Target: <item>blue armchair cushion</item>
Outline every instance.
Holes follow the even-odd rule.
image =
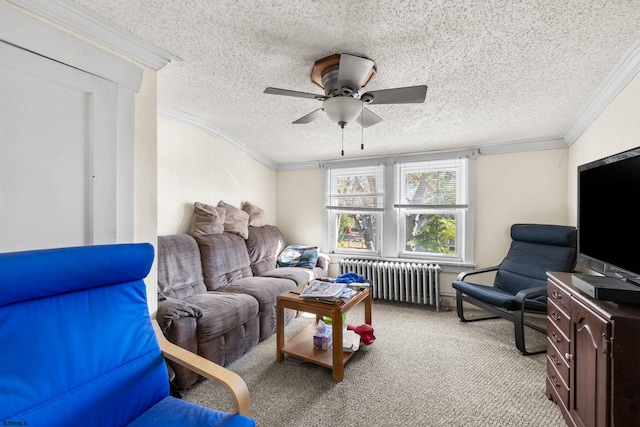
[[[516,304],[516,300],[515,295],[495,287],[460,281],[455,281],[452,286],[467,295],[496,307],[500,307],[509,310],[519,309]],[[525,300],[525,309],[531,311],[537,311],[542,312],[546,311],[546,298],[544,296]]]
[[[154,248],[148,244],[120,244],[56,249],[0,254],[0,422],[21,422],[25,425],[58,425],[125,426],[169,396],[168,373],[150,319],[144,281],[154,260]],[[174,416],[182,416],[182,403],[165,403],[153,412],[158,411],[166,405],[173,405]],[[195,412],[192,408],[184,409],[185,416]],[[218,413],[222,421],[226,420],[227,414]]]
[[[148,410],[128,425],[130,427],[142,427],[146,426],[163,427],[188,426],[243,427],[255,427],[255,421],[240,414],[231,414],[214,410],[172,397],[166,397]]]

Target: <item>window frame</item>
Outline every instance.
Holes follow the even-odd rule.
[[[337,253],[346,255],[381,256],[383,221],[384,205],[386,201],[385,185],[386,177],[386,165],[374,162],[369,164],[363,164],[346,167],[336,167],[326,168],[324,180],[325,186],[324,192],[325,204],[326,241],[331,253]],[[376,231],[372,249],[361,249],[338,247],[339,232],[338,227],[338,216],[349,214],[371,215],[376,217]],[[362,176],[358,173],[370,173],[376,177],[376,183],[378,187],[376,193],[370,193],[372,198],[382,198],[369,207],[341,206],[337,203],[333,203],[336,199],[347,198],[334,192],[333,179],[349,176]],[[332,175],[335,170],[341,171]]]
[[[394,207],[397,211],[396,219],[397,223],[398,256],[402,258],[429,259],[461,263],[465,260],[463,251],[466,232],[466,218],[469,207],[468,201],[469,197],[469,159],[459,156],[454,158],[423,160],[410,160],[394,163],[395,201]],[[456,232],[455,239],[455,251],[452,255],[434,252],[419,252],[406,250],[406,215],[417,214],[433,215],[438,214],[453,215],[455,219]],[[445,202],[441,200],[434,203],[427,203],[423,200],[419,203],[412,203],[406,200],[406,176],[413,173],[428,173],[442,171],[454,171],[456,178],[454,183],[455,191],[455,201]]]
[[[376,251],[351,250],[344,248],[336,248],[337,240],[336,232],[331,222],[331,211],[325,202],[323,231],[325,244],[325,251],[336,256],[357,256],[362,258],[419,260],[427,262],[434,261],[441,265],[448,265],[462,267],[473,265],[474,261],[474,182],[475,160],[478,154],[476,150],[462,150],[450,152],[428,153],[382,157],[355,160],[326,162],[319,165],[323,170],[323,197],[325,201],[328,193],[328,169],[347,169],[380,164],[384,165],[384,177],[385,187],[384,208],[371,211],[379,215],[377,234],[378,239]],[[403,218],[402,214],[405,209],[419,209],[399,206],[395,164],[401,163],[414,163],[438,160],[449,160],[463,157],[468,160],[466,178],[466,191],[467,197],[465,211],[458,220],[462,226],[462,233],[457,233],[456,240],[457,256],[451,256],[431,254],[424,255],[404,250],[403,241],[404,225],[400,222]]]

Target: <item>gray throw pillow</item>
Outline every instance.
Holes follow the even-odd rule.
[[[249,214],[240,209],[228,204],[221,200],[218,204],[218,208],[224,208],[226,211],[224,222],[224,231],[238,234],[246,240],[249,235],[248,228],[249,218]]]
[[[226,214],[226,210],[223,208],[211,206],[200,202],[194,202],[194,212],[191,225],[190,234],[193,236],[199,235],[222,234],[224,231],[224,225]]]
[[[243,206],[243,210],[249,214],[249,221],[248,225],[254,227],[261,227],[266,225],[265,219],[265,215],[264,210],[254,205],[247,201],[245,201]]]

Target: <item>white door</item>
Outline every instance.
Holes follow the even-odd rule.
[[[0,252],[103,243],[116,242],[116,163],[117,85],[100,78],[10,45],[0,41]]]

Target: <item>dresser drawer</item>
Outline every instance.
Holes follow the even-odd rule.
[[[569,352],[569,341],[564,332],[560,330],[554,320],[547,316],[547,334],[548,340],[553,344],[561,356]]]
[[[550,364],[554,366],[559,375],[564,381],[567,385],[569,382],[569,366],[568,362],[565,357],[565,353],[561,353],[549,339],[547,347],[547,364]]]
[[[569,336],[570,324],[570,319],[568,313],[562,310],[556,305],[552,301],[548,301],[547,308],[547,315],[549,320],[555,324],[556,328],[562,332],[565,336]]]
[[[547,283],[547,294],[548,302],[551,302],[553,304],[566,314],[570,313],[569,312],[570,302],[570,294],[568,291],[554,283],[553,281],[549,280]]]
[[[547,393],[553,397],[557,401],[562,403],[565,408],[568,408],[569,404],[569,389],[564,380],[552,364],[548,363],[547,366]]]

